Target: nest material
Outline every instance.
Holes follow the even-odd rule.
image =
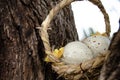
[[[41,27],[36,27],[40,30],[39,32],[45,48],[45,52],[51,61],[53,62],[52,65],[53,70],[57,72],[59,75],[59,77],[63,76],[65,79],[72,80],[78,80],[83,78],[83,79],[85,78],[89,80],[89,78],[88,78],[90,74],[95,72],[97,73],[91,76],[93,76],[100,72],[100,69],[99,72],[97,68],[101,67],[103,64],[106,56],[109,52],[110,51],[105,51],[107,52],[103,55],[97,57],[93,59],[82,63],[78,65],[70,65],[64,64],[61,60],[57,58],[52,54],[52,50],[50,46],[48,33],[47,32],[47,28],[48,30],[51,21],[56,14],[63,8],[67,5],[68,5],[75,0],[63,0],[52,9],[51,10],[49,14],[48,14],[46,18],[41,25]],[[106,27],[106,33],[108,37],[110,34],[110,26],[109,17],[100,0],[88,0],[91,2],[97,6],[98,6],[99,10],[100,9],[104,16]],[[81,1],[83,0],[78,0]]]
[[[78,65],[70,65],[72,64],[69,65],[62,62],[58,63],[53,63],[52,66],[53,70],[55,70],[60,76],[58,77],[63,76],[67,79],[70,80],[79,80],[81,78],[89,78],[91,75],[92,74],[90,73],[94,73],[94,74],[92,76],[94,75],[95,77],[96,74],[94,72],[96,72],[98,75],[100,71],[97,70],[100,69],[103,64],[103,63],[106,59],[108,55],[110,52],[111,51],[106,51],[104,54],[104,55],[97,56],[97,57],[88,61],[82,63]]]

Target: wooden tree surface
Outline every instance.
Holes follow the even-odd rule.
[[[60,0],[0,0],[0,80],[56,80],[57,76],[54,71],[51,70],[50,64],[46,64],[43,60],[45,55],[44,54],[44,47],[40,37],[38,34],[38,30],[36,30],[36,27],[40,26],[43,20],[44,20],[48,13],[50,9],[56,5]],[[59,13],[54,19],[50,25],[51,29],[48,30],[50,38],[50,42],[52,48],[53,45],[55,48],[58,48],[65,45],[67,43],[71,41],[78,40],[78,37],[74,22],[72,10],[71,12],[71,6],[68,6],[59,12]],[[62,80],[62,78],[57,79],[60,80]]]
[[[109,55],[107,60],[106,60],[104,65],[101,71],[100,80],[120,80],[120,30],[119,28],[118,32],[115,33],[112,39],[109,49],[111,51]]]

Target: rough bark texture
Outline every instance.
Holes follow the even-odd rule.
[[[35,27],[36,27],[40,26],[43,20],[44,20],[48,13],[50,9],[55,5],[61,0],[0,0],[0,80],[57,80],[57,74],[51,69],[50,64],[48,64],[43,61],[44,56],[44,47],[40,37],[38,34],[38,32]],[[49,32],[51,47],[54,46],[57,48],[63,46],[67,43],[71,41],[78,40],[77,32],[75,26],[72,13],[71,8],[69,5],[62,10],[60,12],[54,19],[51,24],[51,30],[47,31]],[[58,80],[62,80],[62,78],[59,78]]]
[[[115,33],[111,42],[109,49],[111,52],[103,67],[102,72],[101,70],[100,80],[120,80],[120,30],[119,28],[118,32]],[[119,23],[120,25],[120,20]]]

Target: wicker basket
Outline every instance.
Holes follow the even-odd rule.
[[[99,66],[100,68],[103,64],[105,59],[106,59],[107,55],[109,52],[110,51],[105,51],[107,52],[103,55],[97,57],[91,60],[85,62],[78,65],[67,65],[65,64],[60,60],[53,55],[51,49],[49,41],[49,37],[47,31],[47,30],[49,26],[51,21],[56,14],[63,8],[67,5],[68,5],[75,0],[63,0],[53,8],[47,16],[46,18],[41,25],[41,27],[38,27],[40,31],[39,30],[40,34],[41,38],[42,38],[45,49],[45,52],[49,58],[53,63],[52,64],[52,69],[58,73],[59,74],[58,78],[59,77],[63,76],[66,80],[78,80],[83,78],[85,80],[84,78],[88,79],[89,80],[88,78],[89,74],[91,77],[91,75],[93,76],[98,75],[96,74],[100,72]],[[104,8],[100,0],[88,0],[91,2],[97,6],[98,6],[98,7],[101,11],[103,13],[106,26],[106,35],[109,36],[110,32],[110,26],[109,17]],[[78,0],[81,1],[83,0]]]

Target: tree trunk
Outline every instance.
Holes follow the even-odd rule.
[[[45,57],[44,51],[44,47],[41,39],[38,33],[38,30],[36,30],[36,27],[40,26],[43,20],[44,20],[51,8],[55,6],[60,0],[0,0],[0,80],[56,80],[57,78],[57,74],[53,71],[52,70],[50,64],[45,63],[44,60],[44,55]],[[78,40],[78,37],[74,22],[73,15],[71,8],[71,6],[68,6],[59,12],[59,13],[54,19],[51,24],[50,27],[53,29],[48,31],[49,32],[50,40],[51,47],[59,48],[59,47],[63,46],[67,43],[71,41]],[[57,79],[60,80],[62,80],[62,78]]]
[[[115,33],[111,42],[109,49],[111,51],[109,56],[108,57],[108,58],[105,63],[101,71],[100,80],[120,80],[120,19],[119,22],[119,28],[118,32]]]

